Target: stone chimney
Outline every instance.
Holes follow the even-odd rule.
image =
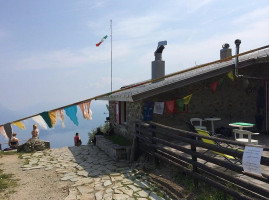
[[[230,47],[230,45],[226,43],[222,45],[222,49],[220,51],[220,59],[222,59],[232,56],[232,49],[228,48]]]

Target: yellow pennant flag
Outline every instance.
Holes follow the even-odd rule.
[[[183,98],[184,102],[185,105],[189,104],[190,100],[192,96],[192,95],[193,94],[189,95]]]
[[[13,125],[18,126],[21,130],[26,129],[24,124],[22,122],[18,121],[16,122],[12,122]]]
[[[58,111],[51,111],[48,113],[50,118],[52,127],[54,127],[54,126],[56,123],[56,112]]]
[[[233,81],[234,81],[234,78],[233,71],[231,71],[226,75]]]

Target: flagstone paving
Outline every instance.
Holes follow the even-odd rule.
[[[147,175],[142,173],[137,169],[131,168],[127,162],[123,161],[117,162],[111,159],[102,151],[95,146],[91,145],[84,145],[86,146],[74,147],[67,147],[56,149],[52,149],[34,153],[35,154],[26,154],[22,157],[30,161],[23,166],[23,170],[34,170],[42,168],[49,170],[55,169],[60,178],[61,181],[71,181],[72,185],[69,189],[69,194],[65,200],[85,199],[106,200],[156,200],[169,199],[169,197],[149,182],[147,182]]]

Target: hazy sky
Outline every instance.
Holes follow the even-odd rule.
[[[110,36],[98,47],[94,46],[106,35],[110,35],[110,19],[113,19],[113,90],[118,89],[124,85],[148,79],[151,77],[151,61],[155,60],[153,54],[156,49],[158,41],[167,40],[168,44],[163,52],[163,58],[166,62],[166,73],[170,73],[199,64],[219,59],[219,51],[223,43],[229,43],[234,51],[234,40],[238,38],[242,40],[240,52],[269,44],[269,0],[252,1],[248,0],[240,1],[187,0],[183,1],[139,0],[134,1],[118,0],[56,0],[7,0],[0,0],[0,105],[16,112],[24,111],[25,116],[52,109],[95,96],[110,91]]]

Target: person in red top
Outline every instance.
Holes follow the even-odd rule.
[[[80,133],[76,133],[75,137],[74,138],[74,142],[75,146],[80,146],[81,144],[81,140],[79,134]]]

